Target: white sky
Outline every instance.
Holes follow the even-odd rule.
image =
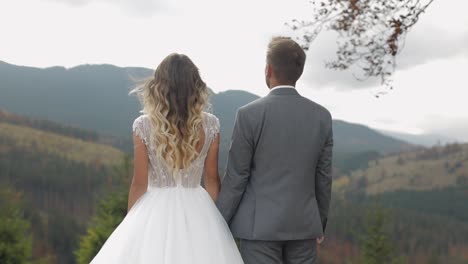
[[[137,66],[153,68],[170,52],[182,52],[190,56],[199,67],[206,82],[216,91],[240,89],[264,96],[267,92],[263,77],[266,46],[270,38],[275,35],[294,35],[284,24],[294,18],[306,18],[312,9],[307,0],[239,0],[235,1],[203,0],[0,0],[0,59],[9,63],[39,67],[60,66],[72,67],[81,64],[98,64],[107,63],[122,66]],[[298,84],[298,89],[303,95],[328,107],[335,118],[365,124],[375,128],[412,133],[434,133],[468,142],[468,106],[466,78],[468,71],[468,17],[465,13],[468,8],[468,0],[436,0],[408,37],[405,49],[399,59],[401,66],[394,78],[396,90],[378,100],[373,96],[379,88],[353,80],[348,72],[340,73],[323,68],[324,60],[333,58],[334,39],[326,35],[316,40],[308,54],[308,63],[303,77]]]

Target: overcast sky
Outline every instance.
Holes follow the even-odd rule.
[[[264,68],[266,45],[273,35],[295,35],[283,24],[294,18],[307,18],[312,10],[308,0],[244,0],[230,1],[208,0],[0,0],[0,60],[15,64],[41,67],[60,66],[72,67],[81,64],[98,64],[107,63],[122,66],[140,66],[154,69],[165,56],[172,52],[182,52],[190,56],[199,67],[203,77],[210,87],[217,92],[232,89],[243,89],[262,96],[268,92],[264,82]],[[333,36],[323,35],[314,42],[309,52],[305,72],[297,87],[303,95],[329,108],[335,118],[364,124],[376,128],[411,133],[434,133],[468,142],[468,96],[466,80],[468,73],[468,0],[436,0],[413,30],[409,33],[404,51],[398,59],[399,68],[394,78],[395,90],[380,99],[373,97],[381,88],[372,83],[364,83],[354,80],[349,72],[338,72],[324,69],[324,61],[333,58],[334,42]]]

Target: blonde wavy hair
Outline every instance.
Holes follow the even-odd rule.
[[[201,131],[203,119],[203,111],[206,107],[208,103],[208,88],[201,78],[198,69],[188,56],[181,54],[173,53],[166,57],[157,68],[154,74],[153,78],[149,79],[145,84],[132,91],[137,93],[143,106],[142,112],[148,115],[151,122],[152,129],[151,130],[150,142],[156,146],[157,155],[163,158],[169,167],[175,171],[186,168],[195,160],[198,155],[196,148],[202,138]]]

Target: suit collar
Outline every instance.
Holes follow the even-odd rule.
[[[295,89],[295,87],[291,85],[280,85],[276,86],[270,89],[270,91],[272,91],[276,89],[286,88]]]
[[[296,96],[300,95],[295,88],[285,87],[277,87],[269,92],[269,95],[273,95],[286,96],[296,95]]]

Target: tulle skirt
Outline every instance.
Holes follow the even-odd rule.
[[[243,264],[242,260],[234,240],[226,223],[209,195],[202,187],[192,188],[176,187],[172,188],[156,188],[148,191],[138,200],[121,223],[112,234],[91,263],[96,264],[115,264],[119,263],[134,264]]]

